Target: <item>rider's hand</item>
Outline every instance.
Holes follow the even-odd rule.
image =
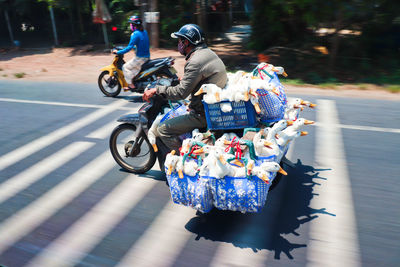
[[[119,50],[113,49],[112,52],[112,54],[117,54],[117,51]]]
[[[147,102],[149,102],[150,98],[154,96],[155,95],[157,91],[156,88],[152,88],[150,89],[149,89],[145,91],[144,90],[143,96],[143,100]]]

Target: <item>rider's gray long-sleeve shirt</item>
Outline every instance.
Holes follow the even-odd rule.
[[[194,48],[186,57],[186,62],[184,68],[184,75],[179,84],[175,86],[157,86],[157,94],[161,94],[168,99],[173,100],[180,100],[184,99],[190,95],[190,102],[189,107],[197,113],[200,114],[204,114],[204,108],[202,102],[203,95],[195,96],[194,95],[203,84],[215,84],[221,88],[222,88],[226,85],[227,79],[226,69],[224,64],[220,58],[210,49],[205,45]]]

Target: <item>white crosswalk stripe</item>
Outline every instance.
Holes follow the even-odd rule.
[[[120,220],[124,218],[131,209],[154,187],[157,182],[153,180],[139,178],[134,175],[130,175],[101,201],[58,238],[41,254],[30,262],[28,266],[32,267],[39,266],[73,266],[81,260]]]
[[[315,147],[318,167],[327,168],[332,170],[321,172],[320,176],[327,179],[318,182],[322,185],[314,187],[313,193],[319,194],[311,200],[310,206],[315,209],[326,208],[328,212],[334,214],[334,216],[326,215],[319,216],[318,219],[310,221],[310,238],[307,256],[309,262],[308,266],[360,266],[360,256],[354,209],[351,188],[346,162],[340,128],[337,127],[338,121],[338,116],[334,102],[329,100],[318,100],[317,118],[318,124],[316,136],[317,140]]]
[[[1,184],[0,185],[0,203],[1,203],[28,187],[32,184],[58,168],[85,151],[94,145],[94,143],[84,142],[76,142],[71,144],[59,151],[53,154],[15,176],[10,178]]]
[[[112,131],[116,126],[120,124],[120,123],[116,121],[113,121],[96,130],[86,136],[87,138],[91,138],[104,139],[109,137]]]
[[[194,210],[190,208],[173,204],[171,201],[156,218],[154,222],[150,225],[146,231],[119,263],[116,267],[141,266],[156,266],[160,267],[165,266],[172,266],[176,258],[182,250],[192,234],[185,229],[184,226],[195,214]]]
[[[114,167],[115,164],[108,150],[79,170],[32,203],[12,216],[6,219],[0,226],[0,234],[1,238],[0,247],[0,254],[5,251],[8,247],[38,226],[73,199],[88,188],[92,184],[99,179],[106,173]]]
[[[25,100],[19,99],[4,98],[0,98],[0,101],[5,102],[23,103],[30,104],[50,105],[59,106],[77,107],[86,108],[94,108],[101,109],[105,107],[101,105],[85,104],[65,103],[64,102],[44,101]],[[126,109],[131,110],[130,108],[126,107],[120,107],[117,109]]]
[[[98,119],[114,111],[128,103],[124,100],[119,100],[109,105],[90,114],[70,124],[58,129],[51,133],[45,136],[39,138],[35,140],[0,157],[0,171],[13,164],[42,149],[47,146],[82,128],[88,125]]]
[[[337,123],[337,124],[332,125],[337,128],[339,128],[348,129],[366,131],[387,132],[388,133],[400,133],[400,129],[392,128],[375,127],[371,126],[352,125],[346,125]],[[316,121],[315,126],[317,126],[320,124],[317,122]]]
[[[270,254],[270,251],[266,250],[262,250],[255,253],[252,248],[243,248],[237,247],[230,243],[221,243],[218,247],[218,249],[215,254],[211,263],[210,266],[214,267],[223,266],[252,266],[256,267],[261,266],[265,266],[265,262]]]

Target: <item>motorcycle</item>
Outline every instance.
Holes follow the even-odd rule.
[[[176,69],[173,66],[175,58],[170,57],[160,58],[147,61],[143,64],[139,73],[133,79],[134,89],[130,89],[132,92],[143,93],[145,88],[151,83],[155,81],[160,81],[160,85],[164,82],[168,83],[174,80],[178,80]],[[115,54],[112,64],[101,68],[101,72],[98,78],[98,86],[104,95],[110,97],[116,97],[121,91],[121,87],[127,87],[128,83],[125,79],[122,69],[123,64],[125,63],[124,59],[124,55],[119,55]],[[115,50],[119,50],[123,47],[116,47]]]
[[[164,172],[164,164],[166,156],[171,150],[162,142],[160,138],[156,138],[157,153],[147,138],[147,133],[158,114],[165,108],[172,106],[169,102],[161,96],[156,95],[148,102],[144,103],[136,114],[128,114],[120,117],[117,121],[122,123],[112,131],[109,142],[110,151],[115,161],[124,169],[129,172],[140,174],[147,172],[154,166],[156,159],[158,159],[160,170]],[[278,172],[269,189],[270,190],[274,189],[281,179],[282,174]],[[289,166],[290,161],[283,157],[280,164],[284,163]],[[223,134],[223,130],[214,131],[215,136],[217,137]],[[175,108],[184,104],[178,103]],[[233,130],[229,130],[231,133]]]
[[[120,117],[117,121],[122,123],[113,130],[110,137],[109,144],[111,153],[116,162],[124,169],[130,172],[138,174],[145,173],[153,167],[157,158],[158,158],[161,170],[164,170],[164,163],[166,155],[170,152],[166,145],[165,146],[159,138],[155,139],[158,150],[159,151],[155,152],[147,137],[147,133],[156,117],[164,108],[169,106],[169,102],[160,96],[156,95],[148,102],[144,103],[136,114],[128,114]]]

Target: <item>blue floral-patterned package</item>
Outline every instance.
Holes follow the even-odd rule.
[[[243,213],[250,212],[260,212],[265,204],[270,184],[267,184],[256,176],[246,177],[235,177],[225,176],[224,178],[218,179],[212,177],[208,177],[210,180],[210,184],[214,202],[214,206],[219,209],[224,210],[239,211]]]
[[[175,170],[171,175],[167,175],[171,196],[174,203],[189,206],[204,213],[209,212],[213,207],[213,201],[211,192],[209,184],[209,179],[202,178],[197,175],[193,176],[184,175],[184,178],[179,178],[178,174]]]

